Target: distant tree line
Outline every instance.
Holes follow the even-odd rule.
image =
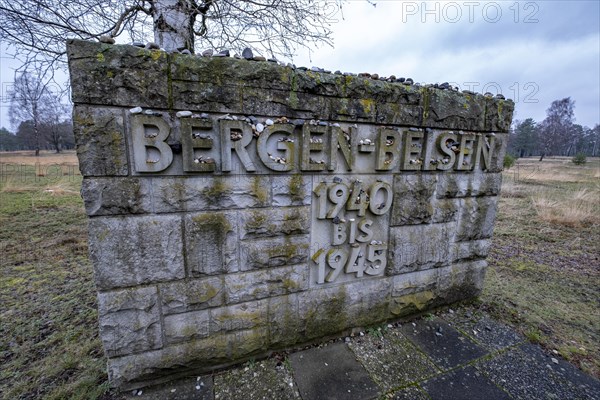
[[[511,129],[508,148],[508,153],[515,157],[540,156],[573,156],[577,154],[583,154],[587,156],[600,156],[600,125],[596,124],[593,128],[585,127],[574,123],[574,114],[575,102],[568,97],[563,99],[554,101],[548,109],[546,118],[542,122],[537,122],[530,118],[523,120],[515,120]]]
[[[71,120],[66,120],[53,124],[41,124],[39,128],[39,133],[40,137],[39,146],[39,150],[48,150],[58,152],[75,148],[75,142],[73,132],[73,128]],[[0,151],[7,151],[30,150],[34,151],[38,148],[32,120],[28,120],[20,123],[16,132],[14,133],[3,127],[0,130]]]

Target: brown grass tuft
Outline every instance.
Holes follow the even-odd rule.
[[[532,203],[539,218],[545,221],[572,227],[581,227],[600,222],[600,191],[586,188],[583,188],[563,198],[557,198],[547,191],[540,191],[532,196]]]

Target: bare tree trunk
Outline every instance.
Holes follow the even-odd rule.
[[[189,0],[154,0],[152,10],[152,14],[154,22],[154,32],[155,42],[167,51],[187,49],[194,53],[194,35],[193,26],[197,13]]]

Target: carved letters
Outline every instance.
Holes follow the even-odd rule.
[[[304,123],[301,127],[286,123],[267,126],[261,133],[252,130],[252,125],[242,120],[180,118],[178,127],[171,127],[162,117],[146,115],[132,115],[131,119],[132,145],[135,173],[160,173],[169,175],[173,163],[181,163],[180,170],[186,173],[267,173],[271,172],[360,173],[448,170],[469,171],[475,169],[489,170],[495,146],[494,134],[487,134],[400,128],[349,125],[345,128],[340,125]],[[182,158],[174,157],[172,146],[181,143]]]

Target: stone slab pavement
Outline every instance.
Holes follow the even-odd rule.
[[[279,354],[264,360],[247,362],[242,365],[210,375],[189,377],[158,386],[136,390],[123,394],[124,399],[178,400],[191,399],[214,400],[364,400],[373,399],[416,400],[427,399],[476,400],[525,399],[529,400],[564,399],[600,400],[600,382],[555,355],[547,355],[539,346],[531,344],[510,328],[495,321],[485,314],[472,312],[462,307],[460,313],[449,310],[406,322],[387,324],[288,354]]]

